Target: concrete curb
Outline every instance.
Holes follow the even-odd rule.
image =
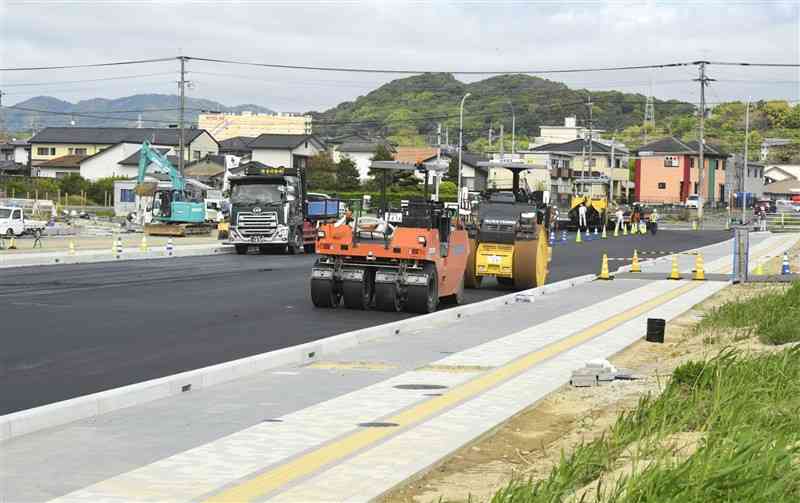
[[[197,245],[181,245],[175,246],[172,255],[168,255],[163,246],[143,253],[137,248],[124,248],[118,257],[112,254],[111,249],[79,251],[72,255],[67,252],[48,252],[24,254],[0,255],[0,268],[32,267],[36,266],[92,263],[107,262],[119,262],[132,260],[161,259],[177,257],[200,256],[206,255],[227,254],[233,253],[234,249],[217,244],[201,244]]]
[[[407,319],[349,332],[294,346],[159,378],[0,416],[0,442],[38,431],[79,420],[98,416],[105,413],[198,389],[223,383],[283,366],[308,364],[321,358],[376,340],[405,335],[417,329],[434,324],[452,323],[474,315],[515,303],[520,299],[530,303],[537,297],[550,294],[592,281],[596,275],[589,274],[524,291],[514,293]]]

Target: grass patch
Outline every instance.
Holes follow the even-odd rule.
[[[729,302],[711,310],[696,327],[697,332],[713,332],[720,329],[734,331],[734,337],[739,340],[756,334],[763,343],[777,345],[800,341],[800,282],[796,282],[787,287],[779,287],[773,290],[751,298]]]
[[[559,502],[677,502],[684,503],[717,501],[778,502],[800,501],[800,346],[753,356],[726,349],[708,362],[690,362],[678,367],[662,395],[643,397],[635,409],[622,414],[605,436],[577,447],[572,454],[564,456],[547,478],[539,481],[516,480],[494,495],[492,501],[498,503]],[[679,455],[669,440],[683,435],[699,439],[688,454]]]

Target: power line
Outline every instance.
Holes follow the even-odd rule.
[[[175,72],[160,72],[158,73],[142,74],[100,78],[65,81],[35,82],[36,83],[20,83],[2,84],[6,87],[20,87],[43,86],[49,86],[65,84],[86,83],[93,82],[134,79],[137,78],[142,78],[156,76],[171,75]]]
[[[640,65],[609,67],[597,67],[566,69],[527,70],[482,71],[456,70],[458,71],[432,70],[386,69],[347,67],[334,67],[291,65],[268,63],[251,62],[236,60],[195,57],[187,57],[191,60],[235,65],[261,67],[279,69],[358,73],[405,74],[446,73],[457,75],[489,75],[576,73],[615,71],[666,68],[688,66],[695,64],[686,62],[662,64]]]
[[[169,57],[165,58],[160,58],[137,60],[130,60],[114,62],[99,63],[72,65],[51,66],[35,67],[16,67],[0,68],[0,71],[26,71],[49,70],[71,69],[88,68],[102,67],[119,66],[152,63],[171,61],[178,60],[174,57]]]

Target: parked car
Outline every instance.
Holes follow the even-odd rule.
[[[699,205],[699,196],[697,195],[689,195],[686,201],[685,202],[685,207],[689,209],[698,209]]]

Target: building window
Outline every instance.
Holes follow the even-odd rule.
[[[37,150],[37,155],[42,156],[53,156],[57,153],[55,147],[38,147]]]
[[[87,148],[75,148],[74,154],[77,155],[87,155]]]
[[[699,186],[698,182],[695,182],[694,185],[694,194],[699,194],[698,190]]]
[[[658,189],[664,190],[668,187],[667,186],[666,182],[659,182],[658,185]]]
[[[695,166],[695,158],[690,158],[690,168],[694,168]]]
[[[192,154],[193,158],[193,160],[200,160],[201,156],[201,152],[198,150],[194,150]]]
[[[135,193],[133,189],[120,189],[120,203],[135,203]]]
[[[71,174],[68,172],[55,172],[55,178],[60,179],[65,178]]]
[[[677,156],[665,156],[664,159],[664,166],[667,167],[679,167],[679,160]]]

